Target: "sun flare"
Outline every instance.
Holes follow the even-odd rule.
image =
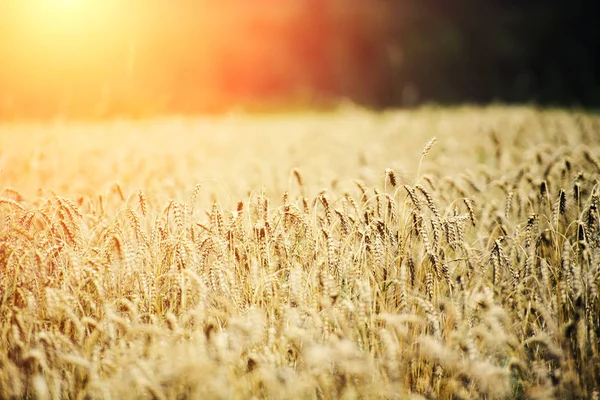
[[[59,9],[72,9],[77,7],[81,7],[87,4],[91,4],[89,0],[41,0],[41,2],[46,4],[49,7]]]
[[[27,6],[24,14],[36,18],[37,22],[42,24],[29,27],[34,30],[48,26],[61,26],[61,28],[67,30],[73,28],[78,28],[80,24],[85,24],[86,20],[94,14],[94,9],[100,2],[89,0],[34,0],[26,2]]]
[[[126,61],[122,61],[131,40],[130,35],[132,24],[126,23],[125,19],[135,14],[127,5],[132,3],[112,0],[24,0],[19,2],[13,2],[0,8],[6,19],[11,40],[5,44],[10,47],[5,51],[11,55],[5,61],[4,72],[8,80],[12,76],[27,75],[27,81],[10,80],[19,83],[19,90],[59,92],[67,93],[78,87],[97,87],[98,92],[108,75],[119,68],[125,69]]]

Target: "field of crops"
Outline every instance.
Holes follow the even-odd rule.
[[[0,398],[71,399],[419,399],[600,399],[600,117],[592,114],[528,108],[436,108],[378,113],[347,107],[336,112],[184,118],[174,117],[140,121],[24,123],[0,124]]]

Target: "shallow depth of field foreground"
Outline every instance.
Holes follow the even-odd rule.
[[[79,399],[338,399],[600,398],[600,227],[600,118],[590,114],[501,107],[496,108],[426,109],[376,114],[346,107],[335,113],[159,119],[137,122],[18,124],[0,126],[0,398]]]

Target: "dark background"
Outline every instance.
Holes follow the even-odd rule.
[[[48,40],[48,31],[36,37],[36,26],[25,24],[27,9],[0,7],[0,118],[41,118],[59,115],[78,118],[103,118],[117,115],[144,116],[165,113],[221,112],[238,107],[263,110],[302,107],[331,107],[343,99],[375,108],[415,106],[424,103],[458,104],[469,103],[485,104],[493,102],[596,108],[600,105],[600,62],[598,54],[600,5],[598,1],[438,0],[221,0],[217,1],[183,0],[170,2],[155,0],[121,0],[119,12],[95,21],[95,27],[67,34],[65,25],[60,36]]]

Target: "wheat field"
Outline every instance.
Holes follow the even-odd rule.
[[[142,121],[13,123],[0,126],[0,399],[600,399],[600,216],[600,117],[589,113],[524,107],[434,108],[376,113],[349,106],[335,112],[186,118],[168,117]]]

